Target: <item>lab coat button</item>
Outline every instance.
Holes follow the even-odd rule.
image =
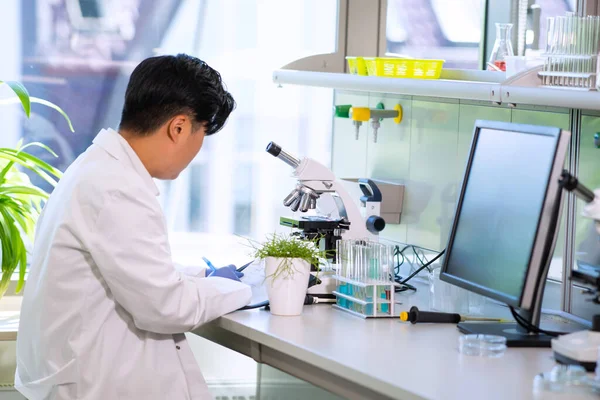
[[[178,350],[180,350],[180,346],[177,345],[176,348]]]

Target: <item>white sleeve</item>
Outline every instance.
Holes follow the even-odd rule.
[[[119,192],[115,193],[100,212],[92,237],[90,252],[93,259],[116,301],[131,314],[135,325],[140,329],[163,334],[187,332],[202,324],[247,305],[251,299],[250,287],[242,283],[222,278],[200,278],[187,275],[176,270],[171,258],[167,234],[160,209],[154,199],[132,190],[135,193]]]
[[[190,265],[184,265],[176,263],[174,263],[174,268],[178,271],[186,275],[196,277],[205,277],[206,275],[207,266],[205,265],[198,265],[194,266]]]

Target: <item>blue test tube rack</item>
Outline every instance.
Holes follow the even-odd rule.
[[[385,281],[364,283],[336,275],[336,289],[333,293],[336,297],[336,302],[332,307],[365,318],[372,318],[399,317],[400,311],[396,304],[395,288],[400,285],[394,282]]]
[[[337,258],[336,273],[334,277],[336,281],[336,289],[333,293],[336,297],[335,308],[366,318],[398,317],[400,313],[396,309],[395,289],[399,284],[393,280],[393,247],[363,239],[337,240],[336,246]]]

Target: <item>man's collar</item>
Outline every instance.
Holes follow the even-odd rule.
[[[153,179],[141,161],[139,157],[127,141],[117,132],[110,128],[108,129],[102,129],[93,141],[93,143],[101,147],[114,158],[122,162],[128,163],[135,170],[145,183],[148,188],[153,193],[158,196],[160,192]]]

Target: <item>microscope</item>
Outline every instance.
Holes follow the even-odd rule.
[[[374,181],[359,178],[358,182],[363,195],[360,200],[362,210],[356,205],[347,191],[329,168],[310,158],[298,159],[287,152],[275,143],[271,141],[265,149],[268,153],[284,162],[294,169],[292,175],[297,181],[296,186],[283,201],[284,207],[289,207],[292,212],[306,213],[314,210],[315,215],[306,215],[298,218],[286,217],[280,217],[280,225],[298,229],[297,235],[303,238],[312,240],[319,239],[322,250],[328,251],[335,250],[337,239],[363,239],[373,241],[377,241],[379,232],[385,228],[385,221],[379,214],[381,210],[382,195]],[[333,278],[334,271],[320,270],[317,279],[316,274],[318,266],[313,266],[313,278],[309,286],[308,294],[323,298],[335,299],[332,294],[337,284]],[[332,202],[337,212],[337,216],[333,217],[324,213],[319,213],[319,202]]]
[[[594,371],[599,354],[600,342],[600,313],[593,316],[591,329],[560,336],[552,340],[551,344],[555,359],[560,363],[581,365],[589,371]],[[580,199],[586,202],[583,212],[583,216],[595,220],[595,233],[600,235],[600,190],[593,192],[580,183],[565,170],[561,178],[560,184],[564,189],[573,193]],[[589,293],[593,297],[589,300],[596,304],[600,304],[600,266],[594,265],[579,265],[578,269],[572,270],[571,280],[594,287]],[[596,240],[596,246],[600,246],[600,240]]]

